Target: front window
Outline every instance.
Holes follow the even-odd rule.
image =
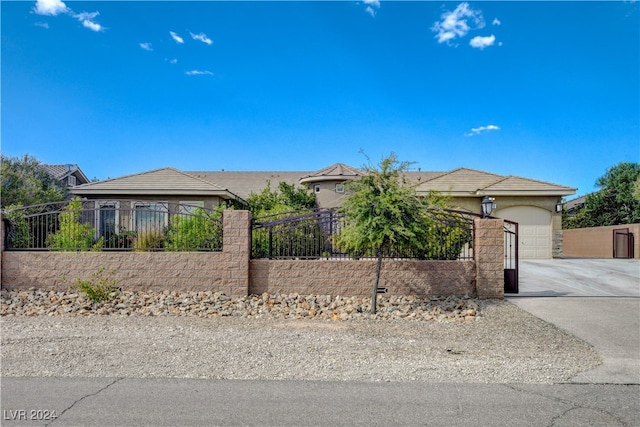
[[[181,201],[179,207],[179,213],[182,214],[194,214],[198,210],[196,209],[200,209],[204,208],[204,201]]]
[[[135,216],[134,221],[135,229],[138,233],[156,231],[162,231],[167,224],[168,218],[168,212],[167,205],[162,203],[135,203]]]
[[[100,237],[103,237],[108,240],[116,233],[116,214],[117,212],[115,203],[109,203],[100,205],[99,213],[99,217],[98,232]]]

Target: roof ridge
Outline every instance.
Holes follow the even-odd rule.
[[[553,182],[536,179],[524,177],[517,175],[509,175],[504,177],[506,178],[504,179],[499,181],[495,181],[497,182],[491,185],[493,185],[511,178],[519,179],[531,182],[534,182],[542,184],[551,185],[564,188],[576,190],[575,188],[559,184]]]
[[[170,167],[163,167],[147,171],[139,172],[135,173],[107,179],[98,181],[90,182],[78,186],[75,188],[83,187],[87,187],[95,185],[113,181],[132,177],[145,175],[150,173],[168,169],[178,171],[176,168]]]

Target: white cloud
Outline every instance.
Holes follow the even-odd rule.
[[[143,49],[149,51],[153,51],[153,49],[151,43],[145,42],[144,43],[140,43],[139,46]]]
[[[167,61],[172,64],[175,64],[179,61],[175,58],[174,58],[170,60],[165,59],[165,61]]]
[[[486,126],[481,126],[476,128],[472,128],[470,132],[466,133],[465,132],[465,136],[471,136],[476,135],[483,132],[500,130],[500,127],[495,125],[490,125]]]
[[[438,43],[448,43],[456,38],[464,37],[471,29],[483,28],[485,24],[481,11],[472,9],[467,2],[462,2],[451,12],[446,12],[441,15],[441,21],[435,22],[431,29],[437,33],[435,37],[438,39]],[[469,19],[473,22],[472,26],[469,25]]]
[[[493,22],[492,20],[492,25],[496,26],[500,26],[501,25],[501,21],[498,18],[494,18]]]
[[[214,42],[203,33],[195,34],[190,32],[191,37],[195,40],[201,41],[202,42],[208,45],[210,45]]]
[[[49,29],[49,24],[45,22],[36,22],[34,25],[42,28]]]
[[[65,3],[59,0],[37,0],[34,9],[35,13],[42,15],[46,15],[55,16],[61,13],[67,13],[69,10],[65,4]]]
[[[370,16],[375,17],[376,13],[376,10],[380,8],[380,1],[378,0],[364,0],[363,3],[368,6],[365,8],[365,12],[369,14]]]
[[[192,70],[190,71],[186,71],[185,74],[190,76],[197,75],[212,75],[214,74],[210,71],[204,70]]]
[[[84,12],[77,14],[72,15],[82,23],[84,27],[96,32],[104,31],[104,27],[94,21],[94,18],[98,16],[99,12]]]
[[[496,36],[493,35],[484,37],[480,36],[477,36],[472,39],[471,40],[469,44],[473,47],[476,48],[483,49],[486,47],[493,45],[495,41],[495,37]]]
[[[34,12],[41,15],[46,15],[55,16],[63,13],[71,16],[81,22],[84,27],[96,32],[103,31],[105,28],[93,20],[99,15],[99,12],[86,12],[76,13],[71,9],[65,5],[65,3],[60,0],[37,0],[34,8]],[[41,26],[48,29],[48,24],[40,25]]]
[[[182,44],[184,43],[184,39],[178,35],[176,35],[178,34],[170,30],[170,34],[171,36],[177,43]]]

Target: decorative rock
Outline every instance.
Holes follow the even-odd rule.
[[[125,290],[109,301],[94,303],[81,294],[33,290],[25,291],[12,291],[2,290],[0,294],[0,316],[82,316],[105,315],[138,316],[182,316],[215,317],[223,316],[285,319],[290,318],[347,321],[369,319],[414,321],[467,322],[476,320],[480,315],[478,302],[466,297],[422,298],[411,296],[378,296],[378,311],[375,315],[370,313],[370,302],[369,298],[324,295],[270,294],[253,295],[232,299],[220,292],[184,292],[168,291],[136,293]]]

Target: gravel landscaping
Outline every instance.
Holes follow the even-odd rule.
[[[577,374],[597,366],[601,361],[591,346],[520,309],[507,301],[450,297],[432,299],[380,296],[377,315],[369,314],[369,299],[291,295],[262,295],[233,299],[221,294],[207,292],[140,294],[123,292],[112,302],[94,304],[83,295],[58,292],[27,291],[11,292],[2,290],[0,301],[2,335],[1,376],[41,376],[163,378],[263,379],[499,383],[554,383],[566,381]]]

